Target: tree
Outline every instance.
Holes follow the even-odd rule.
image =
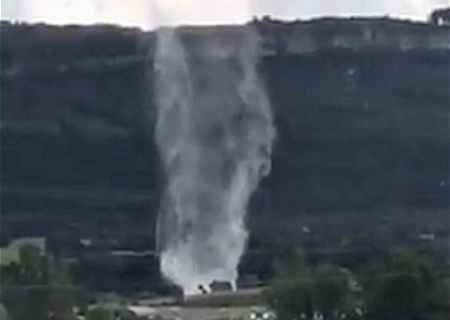
[[[308,268],[302,263],[296,267],[294,264],[280,268],[281,272],[275,280],[266,295],[266,299],[269,305],[277,314],[280,319],[298,318],[303,315],[308,318],[312,318],[313,312],[318,311],[322,313],[326,319],[331,319],[337,311],[344,309],[348,291],[347,278],[339,267],[331,265],[324,265],[320,266],[315,270]]]
[[[104,308],[98,307],[97,307],[90,310],[86,313],[86,320],[110,320],[112,319],[112,315],[110,311]]]
[[[303,260],[298,255],[296,247],[291,244],[281,243],[275,243],[272,249],[275,257],[275,266],[276,276],[270,287],[265,293],[265,297],[268,304],[275,312],[279,319],[299,318],[303,314],[312,316],[313,308],[313,286],[314,284],[312,270],[306,267]]]
[[[54,314],[52,319],[59,320],[73,320],[73,315],[72,310],[73,306],[74,288],[71,284],[70,274],[67,265],[61,261],[53,258],[50,254],[44,255],[37,246],[27,245],[19,250],[20,263],[11,265],[2,269],[2,300],[10,311],[14,319],[19,320],[47,320],[50,314]]]
[[[44,272],[41,267],[41,248],[31,245],[27,245],[19,249],[20,263],[20,282],[21,282],[27,285],[34,284],[42,284],[43,279],[42,278]]]
[[[0,284],[4,286],[5,285],[11,285],[17,283],[19,280],[20,275],[21,271],[19,263],[13,262],[10,264],[5,266],[1,266],[0,271]]]
[[[397,252],[392,254],[390,263],[379,275],[375,276],[372,282],[367,286],[369,313],[376,317],[406,319],[420,319],[424,317],[430,304],[433,300],[437,282],[431,264],[417,256],[406,252]]]
[[[382,276],[379,281],[374,298],[370,303],[370,312],[371,314],[383,317],[394,317],[402,319],[415,319],[415,316],[425,313],[424,296],[421,290],[420,280],[418,279],[417,275],[399,272],[393,274]]]
[[[346,277],[341,270],[341,269],[336,266],[330,265],[323,265],[318,268],[315,273],[314,294],[317,310],[323,314],[325,319],[330,319],[338,311],[345,309],[345,303],[348,291],[348,285]]]
[[[450,23],[450,8],[446,8],[442,9],[439,9],[435,10],[430,14],[429,19],[430,22],[436,25],[442,25],[440,24],[449,25]]]
[[[313,283],[312,279],[305,279],[297,278],[288,280],[287,279],[279,280],[273,283],[271,287],[266,293],[266,300],[271,308],[274,310],[280,320],[295,318],[300,318],[303,313],[310,318],[313,312]]]
[[[28,319],[39,320],[47,320],[48,316],[48,290],[43,286],[44,280],[42,276],[41,261],[41,252],[39,248],[28,244],[19,250],[20,263],[13,263],[8,266],[2,268],[2,276],[1,280],[2,288],[2,294],[1,299],[5,306],[10,312],[12,317],[17,320],[24,320]],[[26,308],[22,307],[26,304]]]
[[[53,315],[53,320],[63,320],[70,319],[73,315],[73,310],[75,294],[75,288],[71,285],[72,281],[69,269],[67,265],[61,261],[50,257],[50,277],[49,281],[50,297],[50,305]]]

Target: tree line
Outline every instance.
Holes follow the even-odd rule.
[[[275,310],[280,320],[299,319],[313,319],[314,315],[318,313],[325,319],[399,319],[406,320],[447,319],[450,311],[449,302],[449,280],[448,273],[440,272],[431,261],[422,256],[406,250],[390,252],[388,261],[384,263],[375,261],[364,269],[355,273],[336,264],[325,263],[314,267],[309,266],[302,261],[290,260],[279,265],[277,273],[265,295],[267,303]]]

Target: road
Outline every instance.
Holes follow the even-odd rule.
[[[185,320],[205,320],[228,319],[247,319],[251,311],[251,307],[225,308],[193,308],[171,307],[160,307],[156,308],[157,314],[161,316],[165,319],[177,319],[177,318]]]

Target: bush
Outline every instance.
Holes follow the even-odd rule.
[[[322,313],[325,318],[331,318],[340,311],[346,310],[346,299],[348,291],[347,279],[339,267],[331,265],[323,265],[312,271],[306,268],[298,268],[302,271],[294,272],[290,278],[284,273],[277,279],[273,283],[271,287],[266,294],[266,300],[269,305],[276,313],[280,319],[298,318],[303,315],[308,318],[312,317],[314,311],[318,311]]]
[[[409,253],[403,252],[393,253],[389,264],[375,276],[371,284],[366,287],[367,294],[366,299],[368,303],[369,311],[373,316],[380,317],[394,317],[402,319],[419,319],[424,317],[429,311],[431,305],[435,298],[438,283],[432,265],[424,259]]]
[[[106,309],[99,307],[89,310],[86,314],[86,320],[112,320],[113,318],[112,312]]]
[[[311,317],[313,312],[313,295],[314,287],[312,279],[292,279],[290,280],[284,280],[276,281],[266,293],[266,299],[269,305],[276,313],[279,319],[299,318],[303,313]]]

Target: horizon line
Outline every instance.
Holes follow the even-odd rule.
[[[80,23],[75,22],[61,23],[57,23],[45,21],[31,21],[16,19],[0,18],[0,24],[8,23],[14,25],[43,25],[56,28],[73,27],[83,28],[96,27],[114,27],[124,29],[137,29],[143,32],[151,32],[163,28],[207,27],[244,26],[252,23],[256,21],[274,21],[289,24],[303,22],[310,22],[329,19],[344,20],[385,20],[409,22],[416,24],[429,24],[429,20],[418,19],[410,16],[392,16],[388,14],[361,14],[357,15],[320,15],[304,18],[300,17],[296,18],[288,18],[284,17],[278,18],[267,15],[256,15],[245,22],[220,22],[214,23],[208,22],[204,23],[198,22],[193,23],[189,22],[184,22],[177,24],[162,24],[156,27],[147,29],[137,25],[133,25],[110,22]]]

